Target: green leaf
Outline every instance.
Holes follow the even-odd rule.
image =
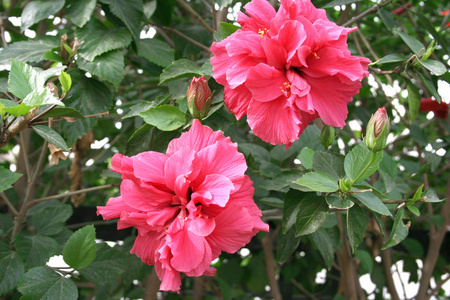
[[[48,51],[42,54],[42,56],[46,59],[50,61],[57,62],[65,63],[63,59],[59,55],[52,51]]]
[[[419,55],[419,53],[423,54],[426,49],[426,47],[419,41],[415,38],[405,33],[401,32],[397,30],[394,30],[403,40],[408,46],[415,54]]]
[[[418,257],[422,257],[425,253],[422,243],[415,239],[411,238],[406,238],[402,241],[401,245],[411,254]]]
[[[130,107],[129,108],[130,110],[121,118],[123,119],[139,116],[140,113],[145,111],[151,108],[156,106],[155,102],[153,100],[152,102],[146,101],[141,101],[141,102]]]
[[[379,233],[380,231],[383,239],[384,242],[385,236],[385,229],[384,222],[381,215],[372,211],[371,212],[377,223],[379,227]]]
[[[376,196],[371,192],[364,192],[360,193],[354,193],[351,195],[357,199],[368,208],[373,211],[383,215],[392,216],[391,212],[388,209],[377,196]],[[359,189],[353,188],[352,187],[352,191],[359,191]]]
[[[63,131],[69,145],[71,145],[78,139],[82,137],[88,133],[97,123],[97,118],[96,118],[90,117],[92,118],[79,119],[75,121],[77,122],[72,123],[68,122],[64,122],[62,125],[62,131]]]
[[[411,204],[406,204],[407,209],[412,213],[417,216],[419,217],[420,216],[420,212],[418,208]]]
[[[429,59],[425,61],[419,60],[417,60],[421,65],[430,71],[434,73],[434,75],[439,76],[440,76],[447,72],[447,69],[444,64],[441,63],[441,62]]]
[[[23,276],[18,285],[18,289],[23,295],[20,299],[27,300],[43,299],[54,300],[65,300],[78,299],[78,289],[72,280],[60,275],[51,269],[43,267],[37,267],[30,270]]]
[[[301,239],[301,237],[295,237],[295,228],[292,227],[286,234],[282,233],[281,231],[278,233],[277,244],[276,258],[279,264],[280,263],[284,263],[294,252],[298,247],[300,243]]]
[[[419,89],[411,83],[408,82],[407,86],[408,96],[408,101],[410,120],[410,124],[415,120],[417,115],[419,111],[420,106],[421,96],[419,92]]]
[[[347,211],[347,231],[350,244],[353,254],[361,242],[366,231],[368,221],[364,211],[359,205],[355,205]]]
[[[361,1],[363,0],[334,0],[330,2],[323,6],[323,8],[329,8],[331,7],[345,5]]]
[[[329,193],[337,191],[339,189],[337,181],[334,178],[327,174],[322,172],[311,172],[304,175],[300,178],[293,182],[295,183],[304,186],[315,191]]]
[[[23,263],[18,256],[17,253],[12,251],[3,241],[0,241],[0,295],[3,295],[15,288],[19,280],[24,272],[24,267]]]
[[[437,202],[441,202],[445,200],[445,198],[440,200],[436,193],[432,188],[429,187],[424,191],[423,196],[424,197],[426,197],[426,202],[430,202],[432,203]]]
[[[142,39],[137,42],[138,48],[138,54],[143,57],[152,62],[162,67],[166,67],[171,64],[174,60],[174,50],[165,42],[157,39],[151,38],[153,39]]]
[[[313,164],[315,152],[314,150],[309,148],[310,147],[305,146],[301,151],[297,157],[300,161],[303,167],[304,167],[307,169],[311,169],[313,168]]]
[[[70,6],[67,9],[67,10],[66,14],[75,25],[79,27],[83,27],[89,20],[91,16],[94,11],[96,4],[96,0],[77,0],[72,2]]]
[[[373,269],[373,261],[372,257],[370,253],[364,250],[359,250],[359,249],[355,251],[355,256],[359,261],[362,268],[363,275],[365,273],[371,273]]]
[[[257,162],[261,163],[270,161],[270,155],[267,149],[259,145],[251,143],[239,143],[239,151],[242,152],[247,158],[250,154]]]
[[[363,180],[367,178],[371,175],[379,168],[379,164],[382,159],[383,154],[382,151],[376,152],[373,161],[371,161],[372,155],[373,152],[368,149],[364,144],[365,143],[360,143],[351,150],[346,156],[344,162],[344,166],[345,172],[348,177],[352,181],[358,180],[359,181]]]
[[[140,33],[142,29],[141,22],[143,15],[143,5],[142,0],[101,0],[102,3],[108,4],[111,11],[114,15],[124,22],[127,27],[136,41],[140,40]]]
[[[62,205],[47,207],[34,214],[32,217],[31,223],[36,229],[40,234],[47,235],[54,235],[62,231],[64,227],[66,221],[69,219],[73,212],[72,206],[67,204]]]
[[[198,66],[193,62],[189,60],[185,59],[181,59],[171,63],[168,67],[165,68],[160,76],[160,84],[161,84],[178,79],[183,78],[197,76],[202,76],[203,74]]]
[[[421,79],[430,93],[435,97],[438,102],[442,101],[441,100],[441,97],[438,92],[433,82],[428,78],[422,74],[418,73],[420,74],[418,74]]]
[[[23,10],[21,16],[21,30],[22,32],[26,29],[44,19],[45,19],[51,15],[54,15],[62,9],[65,3],[65,0],[36,0],[28,2],[28,3]]]
[[[340,197],[331,195],[329,195],[325,197],[325,198],[328,204],[329,208],[342,209],[346,209],[351,208],[354,204],[354,202],[350,200]]]
[[[185,114],[180,111],[177,107],[169,105],[163,105],[150,109],[144,112],[140,113],[140,115],[144,120],[147,123],[154,126],[163,131],[172,131],[177,129],[184,125],[186,121],[185,118]]]
[[[422,199],[423,189],[424,184],[422,184],[416,191],[411,201],[412,205],[413,204],[421,200]]]
[[[27,269],[42,265],[44,265],[49,259],[51,257],[60,253],[60,247],[58,243],[52,238],[42,235],[26,236],[19,233],[15,238],[16,249],[21,258],[25,260],[25,265]]]
[[[374,63],[381,64],[394,63],[403,62],[407,60],[407,59],[403,54],[397,53],[392,53],[394,54],[389,54],[383,57]]]
[[[322,151],[316,151],[314,156],[313,165],[313,170],[325,173],[332,176],[337,182],[341,178],[343,178],[345,174],[344,167],[344,156],[340,154]]]
[[[44,115],[43,117],[66,117],[77,118],[81,118],[83,119],[84,117],[80,112],[73,108],[65,107],[55,107]]]
[[[72,85],[72,81],[70,75],[67,73],[63,71],[61,71],[61,73],[59,77],[59,80],[61,84],[64,95],[65,94],[69,92]]]
[[[0,179],[1,177],[0,184],[0,192],[2,192],[12,187],[12,184],[18,180],[23,174],[13,172],[8,169],[7,169],[2,166],[0,166]]]
[[[39,62],[44,60],[43,54],[50,51],[54,48],[59,47],[60,43],[60,39],[57,37],[49,36],[45,36],[34,40],[22,41],[13,43],[9,45],[0,52],[0,64],[9,64],[12,59],[19,61],[26,62]]]
[[[123,273],[124,273],[127,266],[127,260],[124,254],[120,251],[116,249],[110,247],[106,244],[102,243],[100,244],[96,244],[97,249],[96,252],[97,254],[93,262],[87,267],[79,270],[81,275],[94,284],[102,286],[106,285],[115,279]]]
[[[316,196],[310,196],[304,198],[300,200],[299,206],[299,210],[297,216],[295,225],[296,231],[296,236],[306,235],[314,232],[320,228],[325,222],[329,212],[327,204],[324,197]]]
[[[98,56],[110,51],[125,48],[131,43],[132,38],[127,29],[124,28],[108,29],[96,19],[88,23],[85,27],[76,30],[75,34],[81,42],[83,42],[78,52],[81,57],[89,61],[93,61]]]
[[[69,149],[66,143],[59,133],[52,129],[47,126],[41,125],[35,125],[32,127],[35,132],[50,143],[60,148],[65,151],[69,151]]]
[[[284,204],[284,203],[281,199],[273,197],[265,197],[261,199],[260,200],[260,201],[270,206],[282,209]]]
[[[84,60],[83,58],[77,60],[79,68],[99,77],[103,79],[112,83],[117,91],[121,82],[122,82],[124,75],[124,56],[120,50],[114,50],[95,57],[93,61]]]
[[[66,263],[73,268],[78,269],[82,269],[89,266],[95,258],[97,250],[95,240],[95,229],[93,225],[88,225],[76,231],[69,239],[65,245],[63,251],[63,258]]]
[[[378,10],[378,14],[387,28],[388,30],[392,30],[395,26],[396,28],[396,22],[393,17],[393,15],[391,12],[381,8],[379,9]]]
[[[328,270],[330,270],[333,264],[334,260],[334,256],[335,250],[333,246],[333,242],[326,230],[322,228],[311,234],[311,239],[315,247],[319,252],[324,260]]]
[[[41,77],[39,73],[27,64],[16,60],[12,60],[8,83],[8,87],[9,91],[19,98],[23,99],[34,90],[39,88],[44,89],[45,80]]]
[[[409,220],[407,224],[404,224],[403,220],[404,216],[404,209],[400,208],[397,212],[395,217],[394,222],[390,236],[388,240],[384,246],[380,249],[383,250],[389,248],[396,245],[402,241],[407,237],[409,229],[411,223]]]
[[[446,53],[450,52],[446,46],[447,43],[446,40],[442,37],[441,32],[443,31],[437,32],[434,26],[430,21],[429,18],[426,17],[421,13],[416,10],[415,9],[414,13],[419,19],[422,24],[426,29],[434,38],[439,44]]]
[[[292,171],[285,171],[287,172],[283,172],[276,177],[271,180],[266,181],[265,184],[260,185],[261,188],[268,190],[276,190],[278,191],[292,185],[296,185],[297,187],[301,187],[297,185],[292,183],[292,181],[298,179],[300,175],[299,174],[298,172]]]
[[[224,22],[220,22],[220,32],[222,39],[225,39],[236,31],[242,27],[236,25]]]
[[[299,206],[300,200],[304,198],[307,194],[300,191],[293,190],[289,190],[284,198],[283,213],[283,219],[282,226],[284,235],[289,231],[296,222],[298,211],[299,213]]]
[[[275,177],[282,172],[280,167],[277,165],[271,162],[262,162],[259,167],[259,170],[260,174],[266,177],[273,178]]]

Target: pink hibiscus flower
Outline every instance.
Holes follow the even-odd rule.
[[[347,104],[362,86],[360,82],[367,74],[369,59],[350,55],[347,43],[347,34],[357,29],[349,29],[339,26],[328,20],[324,10],[315,8],[309,0],[281,0],[281,6],[277,12],[266,0],[254,0],[244,6],[247,14],[239,12],[238,21],[242,27],[221,42],[213,43],[211,49],[214,55],[211,59],[214,79],[225,87],[225,103],[238,120],[247,114],[248,123],[255,134],[268,143],[291,145],[313,119],[320,117],[325,124],[336,127],[343,127],[348,113]]]
[[[270,227],[261,221],[261,212],[252,200],[254,189],[251,180],[244,173],[247,168],[244,156],[237,151],[237,145],[219,131],[214,132],[195,119],[190,130],[170,142],[166,154],[155,152],[144,152],[132,157],[116,154],[111,160],[112,170],[122,174],[121,196],[109,199],[106,206],[98,206],[98,212],[105,220],[119,218],[118,229],[133,227],[138,228],[138,234],[131,252],[141,258],[144,263],[155,266],[156,271],[162,282],[159,289],[169,291],[179,291],[181,282],[180,271],[189,276],[214,275],[216,270],[210,266],[212,261],[218,257],[222,251],[233,253],[248,243],[259,230],[268,231]]]

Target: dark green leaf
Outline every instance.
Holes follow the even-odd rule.
[[[127,118],[139,116],[140,113],[148,110],[156,105],[155,102],[143,101],[141,101],[141,102],[135,105],[131,106],[129,111],[121,118],[125,119]]]
[[[174,60],[174,51],[166,42],[156,39],[142,39],[138,41],[138,54],[143,57],[156,64],[162,67],[166,67],[171,64]]]
[[[89,20],[91,16],[94,11],[96,4],[96,0],[77,0],[72,2],[70,6],[67,9],[67,15],[73,23],[79,27],[83,27]]]
[[[439,199],[439,198],[436,193],[432,188],[428,187],[424,192],[422,196],[427,198],[426,202],[441,202],[445,200],[446,199]]]
[[[368,221],[364,211],[359,205],[355,205],[347,211],[347,231],[350,245],[353,253],[354,253],[358,246],[361,242],[366,231]]]
[[[280,190],[287,187],[291,185],[294,180],[298,179],[300,175],[298,172],[288,171],[282,173],[275,178],[270,181],[266,181],[266,184],[259,186],[267,190]],[[298,185],[295,186],[299,187]]]
[[[343,178],[345,174],[344,167],[344,156],[340,154],[327,152],[323,151],[316,151],[314,157],[313,166],[313,170],[325,173],[332,176],[337,182],[341,178]]]
[[[304,198],[300,200],[295,226],[296,230],[296,236],[311,234],[317,230],[325,223],[327,216],[329,212],[327,204],[324,197],[316,196],[310,196]]]
[[[407,251],[413,255],[418,257],[422,257],[424,254],[424,249],[422,243],[415,239],[411,238],[405,238],[401,243],[402,246],[406,248]]]
[[[379,167],[379,163],[382,159],[382,151],[376,152],[372,161],[372,152],[363,144],[365,143],[360,143],[351,150],[346,156],[344,162],[344,167],[346,175],[353,181],[357,180],[359,181],[363,180],[367,178],[375,172]]]
[[[195,76],[202,76],[203,74],[200,69],[196,64],[189,60],[185,59],[181,59],[171,63],[169,66],[165,68],[160,76],[160,84],[182,78],[190,77]]]
[[[301,151],[297,157],[300,161],[302,165],[303,166],[307,169],[311,169],[313,168],[313,164],[315,152],[314,150],[309,148],[310,147],[305,146]]]
[[[299,245],[300,243],[301,237],[295,237],[295,228],[292,227],[289,231],[285,234],[280,231],[278,234],[277,243],[277,247],[276,258],[278,262],[279,263],[283,263],[292,255]]]
[[[399,62],[403,62],[407,60],[407,58],[402,54],[396,53],[392,53],[394,54],[389,54],[383,57],[374,63],[380,64],[395,63]]]
[[[44,60],[43,54],[50,51],[54,48],[59,46],[61,40],[57,37],[49,36],[45,36],[34,40],[22,41],[10,44],[0,52],[0,64],[9,64],[11,59],[24,62],[38,62]]]
[[[62,129],[69,145],[71,145],[78,139],[82,137],[88,133],[97,123],[97,118],[93,117],[90,118],[80,119],[79,119],[72,123],[68,122],[64,122],[62,126]]]
[[[411,83],[407,84],[408,97],[408,101],[410,120],[410,124],[414,121],[419,111],[421,99],[421,96],[419,92],[419,89]]]
[[[378,171],[381,176],[382,179],[384,184],[386,193],[390,193],[395,187],[395,181],[385,172],[380,169]]]
[[[419,76],[422,80],[428,90],[436,99],[439,103],[441,101],[441,97],[436,89],[436,88],[433,82],[428,78],[422,74],[419,73]]]
[[[15,238],[15,242],[17,251],[21,258],[25,259],[25,265],[27,269],[30,268],[43,265],[48,261],[50,257],[60,253],[60,247],[58,243],[52,238],[45,236],[41,235],[27,236],[19,234]]]
[[[154,126],[163,131],[172,131],[177,129],[184,125],[186,121],[185,116],[177,107],[169,105],[163,105],[150,109],[144,112],[140,113],[140,115],[144,120],[147,123]]]
[[[111,11],[114,15],[124,22],[136,41],[140,40],[140,34],[142,27],[141,22],[143,15],[143,5],[142,0],[101,0],[101,2],[108,4]]]
[[[425,61],[417,60],[421,65],[430,71],[434,73],[434,75],[439,76],[440,76],[447,72],[447,68],[441,62],[429,59]]]
[[[320,253],[328,269],[329,270],[330,270],[333,264],[334,260],[334,256],[335,250],[333,246],[333,243],[329,235],[325,229],[321,228],[315,232],[311,234],[311,238],[313,243],[315,247]]]
[[[44,117],[64,117],[79,118],[83,119],[84,117],[80,112],[73,108],[65,107],[60,107],[62,108],[56,107],[55,107],[44,115]]]
[[[430,20],[421,13],[416,10],[415,9],[414,13],[419,19],[422,24],[426,29],[435,39],[447,54],[449,51],[446,46],[447,42],[446,41],[442,36],[441,34],[442,30],[438,33],[435,28],[434,25],[431,24]]]
[[[0,179],[1,177],[0,184],[0,192],[2,192],[12,187],[12,184],[18,180],[23,174],[13,172],[8,169],[7,169],[2,166],[0,166]]]
[[[346,209],[351,208],[354,204],[354,202],[350,200],[345,199],[341,197],[330,195],[325,197],[328,204],[329,208],[342,209]]]
[[[17,253],[12,251],[4,242],[0,241],[0,296],[12,290],[17,284],[24,272],[24,267],[23,263],[18,256]]]
[[[243,153],[246,156],[252,155],[252,156],[256,161],[260,163],[270,161],[270,155],[268,151],[268,150],[263,147],[262,146],[251,143],[239,143],[239,151]]]
[[[377,196],[376,196],[371,192],[364,192],[360,193],[354,193],[351,195],[357,199],[368,208],[373,211],[383,215],[392,216],[392,215],[388,209]],[[359,191],[359,189],[357,189],[353,188],[352,191]]]
[[[70,266],[76,269],[81,269],[89,266],[95,258],[96,254],[95,229],[93,225],[88,225],[76,231],[69,239],[65,245],[63,251],[63,258],[66,263]]]
[[[377,223],[379,227],[379,233],[380,231],[383,239],[384,242],[385,236],[385,229],[384,222],[381,215],[372,211],[371,212]]]
[[[373,260],[371,254],[368,252],[367,251],[358,249],[358,250],[355,251],[355,256],[359,261],[362,268],[363,275],[365,273],[371,273],[373,269]]]
[[[236,25],[224,22],[221,22],[220,25],[220,33],[223,40],[232,34],[237,30],[241,28],[241,27]]]
[[[330,2],[323,6],[323,8],[327,8],[337,6],[345,5],[361,1],[363,0],[334,0]]]
[[[53,235],[59,233],[64,227],[64,223],[69,219],[72,214],[73,210],[71,205],[64,204],[66,205],[62,205],[47,207],[33,215],[32,218],[31,223],[36,229],[40,234],[49,235]]]
[[[385,245],[381,248],[383,250],[391,247],[396,245],[405,239],[408,234],[409,229],[410,225],[410,221],[409,220],[407,224],[404,224],[403,220],[404,216],[404,209],[400,208],[397,212],[395,217],[394,222],[390,236],[388,240]]]
[[[106,244],[102,243],[103,244],[96,244],[97,248],[96,252],[97,254],[93,262],[87,267],[80,270],[80,274],[94,284],[102,286],[106,285],[119,276],[125,271],[127,264],[127,260],[124,254],[120,251],[116,249],[110,247]]]
[[[292,227],[295,224],[298,212],[299,212],[299,202],[308,194],[298,191],[294,190],[290,190],[284,198],[283,213],[283,233],[286,234]]]
[[[283,207],[284,202],[281,199],[272,197],[265,197],[261,199],[260,200],[260,201],[268,205],[273,207],[280,208],[282,209]]]
[[[28,3],[23,10],[21,16],[21,32],[33,25],[44,19],[45,19],[51,15],[54,15],[62,9],[65,3],[65,0],[33,0]]]
[[[32,127],[35,132],[50,143],[64,150],[65,151],[69,151],[69,149],[66,143],[62,137],[54,130],[53,129],[43,125],[35,125]]]
[[[65,63],[63,59],[56,53],[52,51],[48,51],[42,54],[42,56],[46,59],[50,61],[57,62]]]
[[[37,267],[28,271],[19,282],[18,289],[23,295],[21,299],[26,300],[44,299],[53,300],[65,300],[78,299],[78,290],[73,281],[58,274],[54,271],[48,268],[42,267]]]
[[[124,59],[123,55],[119,49],[115,51],[110,51],[101,55],[97,56],[91,61],[85,60],[81,58],[77,60],[79,68],[99,77],[106,81],[108,81],[113,84],[117,91],[122,80],[124,76]]]
[[[391,12],[381,8],[379,9],[378,10],[378,14],[387,28],[388,30],[392,30],[395,26],[396,28],[396,23]]]
[[[423,54],[426,49],[426,47],[419,41],[416,38],[409,35],[400,31],[396,30],[394,30],[403,40],[408,46],[415,54],[419,55],[419,53]]]
[[[326,173],[318,172],[311,172],[304,175],[300,178],[293,182],[295,183],[304,186],[315,191],[323,192],[328,193],[337,191],[339,189],[337,181],[332,177]]]

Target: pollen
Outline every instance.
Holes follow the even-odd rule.
[[[266,28],[262,29],[259,29],[258,32],[259,33],[261,38],[264,37],[265,34],[268,34],[269,30]]]
[[[318,53],[314,52],[313,53],[315,59],[320,59],[320,57],[316,54]]]
[[[282,93],[286,95],[287,97],[287,94],[293,95],[292,94],[290,91],[290,89],[291,85],[289,83],[285,82],[282,84],[284,85],[279,87]]]

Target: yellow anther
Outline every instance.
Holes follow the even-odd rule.
[[[320,58],[317,54],[316,52],[313,52],[315,59],[319,59]]]

